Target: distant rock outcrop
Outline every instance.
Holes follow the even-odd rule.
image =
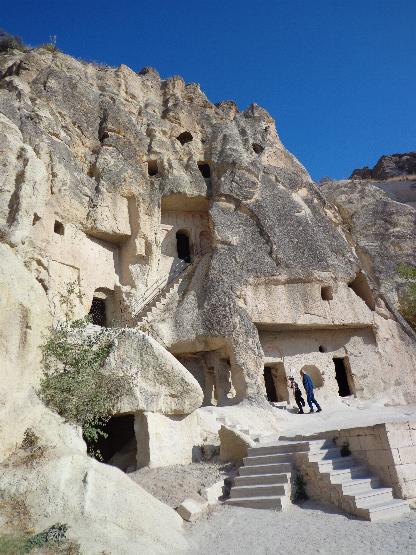
[[[410,152],[406,153],[399,153],[381,156],[376,164],[372,169],[367,166],[362,168],[356,169],[351,174],[350,179],[355,179],[368,180],[372,179],[377,180],[390,179],[390,178],[416,174],[416,152]]]

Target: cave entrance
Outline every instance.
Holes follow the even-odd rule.
[[[113,416],[102,428],[107,437],[99,436],[97,442],[93,443],[85,439],[89,450],[99,451],[103,462],[111,464],[125,470],[130,464],[126,463],[127,456],[134,466],[136,459],[137,449],[134,426],[134,422],[135,418],[133,414],[118,416]]]
[[[347,357],[342,358],[333,358],[333,363],[334,361],[336,379],[338,384],[339,392],[339,396],[344,397],[352,395],[354,390],[354,385],[351,371]]]
[[[190,242],[188,232],[181,230],[176,233],[176,237],[177,251],[178,258],[188,263],[192,262],[191,261]]]
[[[283,364],[277,364],[272,367],[268,366],[264,367],[264,379],[267,398],[269,402],[285,402],[289,401],[289,393],[287,383],[287,376]]]
[[[91,308],[89,314],[91,317],[92,324],[103,327],[107,327],[106,304],[105,299],[96,297],[93,297]]]
[[[266,395],[269,402],[277,402],[277,394],[275,386],[271,367],[264,367],[264,379],[266,391]]]

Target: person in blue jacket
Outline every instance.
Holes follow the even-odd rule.
[[[314,386],[311,377],[301,369],[300,373],[302,377],[303,383],[304,388],[307,395],[307,402],[310,409],[310,413],[314,413],[313,404],[316,406],[317,412],[321,412],[321,408],[319,404],[316,400],[314,396]]]

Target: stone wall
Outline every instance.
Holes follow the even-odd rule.
[[[338,447],[348,444],[352,457],[369,468],[371,472],[381,480],[386,487],[392,487],[395,497],[409,499],[416,497],[416,421],[404,421],[402,422],[389,422],[368,426],[328,431],[317,434],[313,439],[327,439],[335,442]],[[321,491],[323,486],[318,475],[308,464],[303,452],[295,455],[297,467],[308,481],[308,494],[315,498],[328,501],[327,492]]]
[[[347,441],[353,457],[369,467],[383,482],[385,486],[392,487],[396,497],[407,499],[416,497],[416,422],[411,421],[403,422],[389,422],[367,427],[360,427],[337,431],[334,436],[339,447]]]

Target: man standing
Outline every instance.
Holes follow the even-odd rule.
[[[303,381],[303,385],[307,395],[307,402],[310,409],[310,413],[314,413],[313,405],[314,403],[317,409],[317,412],[321,412],[321,408],[314,396],[314,386],[311,377],[302,370],[300,372]]]

